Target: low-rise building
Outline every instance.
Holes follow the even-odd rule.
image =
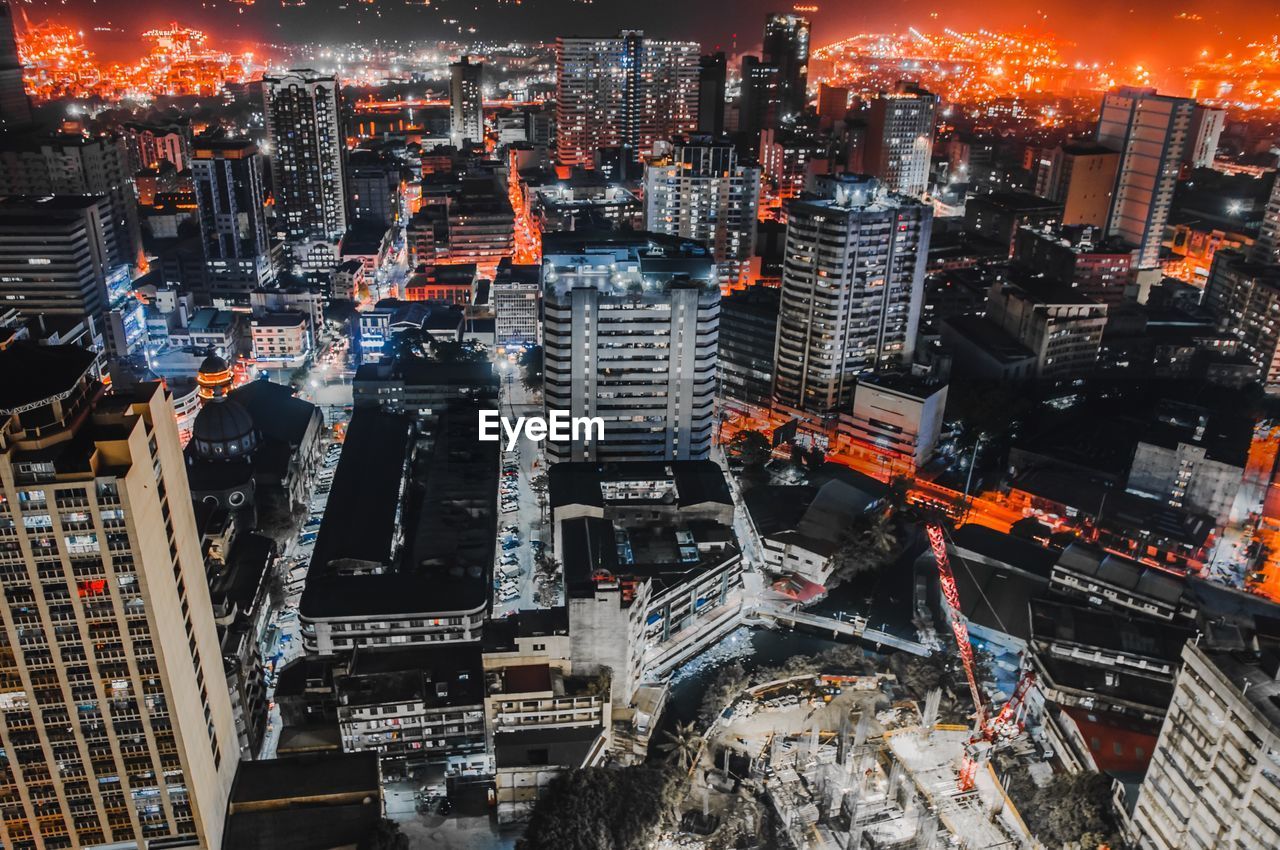
[[[1074,378],[1089,374],[1096,368],[1103,333],[1107,320],[1107,306],[1034,278],[1020,278],[1018,282],[999,282],[993,285],[987,301],[987,317],[1036,356],[1036,378],[1047,381]]]
[[[490,407],[497,407],[498,379],[490,362],[440,362],[418,357],[402,356],[361,365],[353,378],[353,398],[355,406],[372,406],[396,413],[409,413],[422,418],[437,416],[454,401],[472,401]]]
[[[510,258],[505,258],[500,262],[492,287],[492,301],[495,323],[495,344],[501,353],[518,351],[533,346],[540,345],[542,340],[541,299],[542,291],[540,266],[533,264],[513,264]]]
[[[941,433],[947,394],[947,384],[899,373],[861,375],[855,388],[852,415],[842,415],[839,424],[839,436],[859,445],[872,447],[892,458],[900,458],[910,463],[912,470],[921,468],[933,458]]]
[[[288,366],[297,366],[302,364],[310,354],[312,347],[312,334],[307,316],[296,311],[267,312],[252,319],[251,324],[253,358],[260,363],[278,364]]]

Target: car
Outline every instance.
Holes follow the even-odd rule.
[[[299,544],[306,544],[313,543],[316,539],[318,535],[318,531],[306,531],[298,539]]]
[[[519,597],[519,592],[513,589],[511,590],[501,591],[498,596],[499,602],[508,602]]]
[[[517,511],[517,506],[513,504],[509,504],[504,502],[501,508],[501,513],[511,513]]]
[[[504,565],[513,565],[519,562],[518,557],[513,554],[508,554],[500,558],[500,563]]]

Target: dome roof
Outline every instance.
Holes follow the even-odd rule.
[[[202,362],[198,370],[200,374],[209,375],[216,375],[222,373],[228,372],[231,368],[227,361],[216,353],[211,351],[208,355]]]
[[[200,455],[206,458],[239,458],[251,454],[257,447],[257,436],[254,422],[247,410],[237,402],[228,398],[221,398],[206,404],[195,418],[192,430],[192,442]]]

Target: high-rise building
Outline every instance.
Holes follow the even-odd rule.
[[[721,285],[745,284],[754,252],[757,209],[760,189],[760,170],[757,166],[740,164],[734,144],[728,140],[715,140],[708,136],[696,136],[678,142],[670,156],[647,164],[645,174],[645,222],[649,231],[699,240],[710,247],[718,267]]]
[[[1258,237],[1253,245],[1251,257],[1255,262],[1276,265],[1280,265],[1280,175],[1274,179],[1270,196],[1265,208],[1263,220]]]
[[[30,317],[47,316],[76,320],[88,318],[113,356],[128,356],[145,341],[146,329],[142,307],[133,293],[128,267],[111,264],[117,253],[114,230],[110,227],[111,208],[110,199],[95,195],[13,196],[0,199],[0,303],[20,309]]]
[[[173,408],[160,384],[143,384],[128,394],[102,395],[92,352],[70,346],[43,347],[19,343],[0,352],[0,584],[6,599],[0,667],[0,735],[5,753],[0,788],[6,799],[0,833],[5,847],[220,847],[228,794],[238,763],[237,738]]]
[[[1274,646],[1260,653],[1232,652],[1204,647],[1199,640],[1186,642],[1173,696],[1148,769],[1140,785],[1133,820],[1137,847],[1143,850],[1197,850],[1203,848],[1280,846],[1280,800],[1275,793],[1275,778],[1280,772],[1280,690]]]
[[[274,276],[264,207],[263,162],[256,143],[246,140],[210,140],[197,142],[191,162],[192,181],[197,203],[206,267],[206,283],[212,292],[222,294],[245,293],[269,283]]]
[[[910,362],[918,329],[932,214],[931,208],[913,199],[885,191],[874,179],[850,174],[816,179],[817,198],[792,201],[788,214],[774,378],[774,399],[789,407],[819,413],[850,409],[857,375]]]
[[[350,195],[350,212],[354,223],[371,225],[384,229],[400,224],[404,218],[404,189],[408,170],[404,162],[380,151],[361,148],[351,152],[348,162],[348,184]]]
[[[681,238],[642,233],[596,237],[568,233],[547,235],[543,247],[544,394],[547,411],[565,411],[572,417],[600,418],[604,437],[582,428],[571,442],[548,442],[551,461],[683,460],[708,458],[713,432],[720,291],[711,254],[702,246]]]
[[[911,83],[900,82],[893,92],[883,93],[871,102],[868,131],[864,160],[868,173],[880,179],[888,190],[919,197],[927,190],[929,168],[933,145],[935,113],[939,101],[938,97]]]
[[[829,129],[838,121],[844,120],[849,111],[850,90],[846,87],[829,85],[823,82],[819,87],[817,106],[821,129]]]
[[[810,23],[807,19],[793,14],[772,13],[767,16],[762,47],[762,63],[778,68],[781,111],[780,120],[791,121],[803,114],[807,103],[808,62],[809,58]]]
[[[1107,235],[1119,237],[1138,249],[1137,269],[1158,268],[1160,250],[1178,176],[1192,145],[1192,122],[1196,106],[1192,99],[1157,95],[1155,89],[1121,87],[1108,92],[1104,97],[1097,130],[1097,142],[1120,152],[1116,184],[1107,223]]]
[[[31,107],[25,88],[23,67],[19,55],[11,5],[4,1],[0,6],[0,130],[27,126],[31,121]]]
[[[50,136],[34,133],[0,135],[0,195],[104,195],[109,199],[111,212],[107,224],[115,233],[108,262],[113,266],[133,266],[139,261],[141,242],[134,183],[128,165],[128,157],[123,137],[116,135],[91,136],[85,133],[62,133]]]
[[[1184,161],[1185,166],[1192,168],[1212,168],[1216,154],[1221,135],[1225,127],[1226,113],[1224,109],[1207,107],[1197,104],[1193,113],[1190,135],[1190,142]]]
[[[557,158],[562,165],[593,167],[595,151],[601,148],[626,148],[631,157],[650,153],[655,143],[695,129],[698,118],[699,67],[700,51],[697,42],[669,41],[646,38],[641,31],[623,31],[618,37],[598,38],[564,37],[557,39],[556,129],[557,137]]]
[[[1222,329],[1239,339],[1240,350],[1255,367],[1257,379],[1268,393],[1280,393],[1280,328],[1274,318],[1280,311],[1280,266],[1254,262],[1236,250],[1219,249],[1215,255],[1203,296],[1203,304],[1212,313]]]
[[[772,393],[774,359],[781,290],[777,288],[757,285],[729,293],[721,302],[721,315],[719,331],[719,392],[724,400],[752,406],[769,406]]]
[[[718,135],[725,131],[725,116],[727,73],[727,60],[724,52],[718,52],[713,55],[705,55],[700,58],[699,69],[697,131]]]
[[[451,83],[450,88],[450,134],[453,145],[460,145],[465,142],[480,143],[484,138],[483,94],[482,87],[484,63],[472,63],[465,54],[459,61],[450,64]]]
[[[1117,152],[1097,143],[1084,142],[1061,145],[1044,153],[1037,164],[1035,194],[1063,205],[1061,223],[1065,225],[1085,225],[1102,228],[1106,226],[1111,203],[1120,156]]]
[[[311,70],[295,70],[282,74],[265,76],[263,80],[264,109],[277,213],[297,260],[309,271],[324,271],[326,276],[336,261],[336,247],[347,229],[344,146],[339,107],[339,84],[336,77],[323,75]],[[330,260],[334,260],[327,269],[321,267]]]
[[[782,114],[780,69],[775,65],[763,61],[752,55],[745,55],[742,60],[739,102],[739,131],[753,141],[763,131],[779,128]]]

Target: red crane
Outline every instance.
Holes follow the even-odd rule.
[[[1001,743],[1014,737],[1022,730],[1020,711],[1025,701],[1027,692],[1034,680],[1034,673],[1029,670],[1022,675],[1011,697],[994,717],[988,719],[986,702],[977,682],[974,654],[966,622],[961,610],[959,595],[948,554],[944,528],[938,521],[926,522],[926,530],[935,559],[948,620],[953,632],[976,710],[976,732],[965,751],[958,780],[960,791],[972,790],[977,763],[978,745],[982,743],[993,744]]]

